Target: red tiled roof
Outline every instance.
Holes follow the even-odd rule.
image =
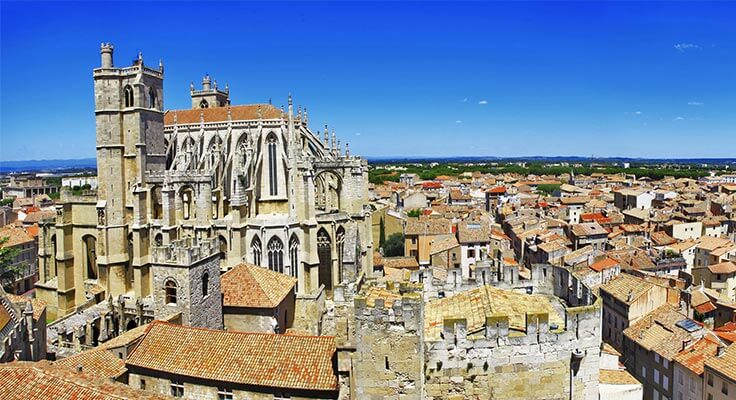
[[[502,186],[499,186],[486,190],[486,193],[493,193],[497,194],[504,193],[506,192],[506,188]]]
[[[604,270],[612,268],[619,264],[619,262],[613,259],[609,258],[605,258],[590,265],[589,268],[597,272],[600,272]]]
[[[425,189],[438,189],[443,187],[442,183],[438,182],[425,182],[422,184],[422,188]]]
[[[703,303],[694,307],[695,311],[696,311],[701,314],[705,314],[709,312],[713,311],[717,309],[718,308],[709,301],[704,303]]]
[[[673,360],[677,362],[697,375],[702,375],[704,371],[704,364],[709,358],[715,356],[717,350],[718,344],[715,340],[705,336],[696,342],[691,346],[686,348],[674,356]]]
[[[186,327],[158,321],[153,321],[143,339],[127,360],[126,365],[131,372],[137,367],[150,370],[214,381],[278,388],[325,391],[337,391],[337,376],[332,364],[336,351],[335,337],[321,336],[305,336],[223,331]]]
[[[221,276],[221,284],[224,306],[255,308],[276,308],[293,289],[297,281],[293,277],[250,264],[243,263],[236,266]]]
[[[164,125],[173,125],[176,118],[176,124],[186,124],[199,123],[202,115],[205,123],[227,121],[228,119],[228,109],[230,112],[232,121],[253,120],[258,120],[258,108],[260,107],[262,119],[276,119],[281,118],[281,110],[269,104],[253,104],[249,105],[244,105],[224,107],[217,107],[201,109],[175,110],[169,110],[164,113]]]
[[[170,397],[134,389],[127,385],[90,375],[85,372],[79,373],[66,367],[55,365],[47,361],[32,362],[14,362],[6,364],[0,364],[0,399],[7,400],[46,399],[63,400],[104,400],[127,399],[135,400],[154,399],[166,399]]]
[[[125,363],[111,352],[103,349],[93,349],[56,361],[55,364],[61,366],[74,370],[81,366],[83,371],[87,374],[104,378],[116,378],[126,372]]]

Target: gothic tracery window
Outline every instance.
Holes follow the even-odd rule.
[[[296,235],[292,235],[292,236],[289,242],[289,252],[290,274],[291,276],[298,279],[299,269],[299,240]],[[298,289],[298,282],[297,284],[297,291]]]
[[[268,137],[267,141],[268,155],[269,177],[269,194],[272,196],[276,196],[278,193],[278,186],[277,163],[277,138],[273,134]]]
[[[251,243],[251,249],[253,256],[253,264],[255,265],[259,265],[261,264],[261,260],[262,248],[260,239],[256,236],[257,237],[254,237]]]
[[[131,86],[127,84],[124,89],[124,105],[126,108],[135,106],[134,105],[134,101],[133,90]]]
[[[199,107],[202,108],[208,108],[209,106],[207,101],[203,99],[199,104]]]
[[[282,241],[278,238],[274,236],[269,240],[267,248],[268,254],[268,265],[269,269],[275,272],[283,273],[283,245]]]

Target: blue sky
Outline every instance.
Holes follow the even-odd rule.
[[[48,3],[2,2],[0,12],[0,160],[94,157],[94,127],[92,69],[99,66],[99,42],[113,42],[116,66],[128,66],[140,49],[148,65],[165,64],[165,108],[190,108],[189,81],[199,84],[207,72],[222,86],[228,81],[234,105],[272,100],[277,105],[285,104],[290,91],[297,104],[307,105],[313,131],[328,123],[353,152],[369,156],[556,155],[659,157],[735,157],[736,147],[736,3],[355,3],[88,3]]]

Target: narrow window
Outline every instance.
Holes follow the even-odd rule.
[[[388,356],[386,356],[384,362],[385,360],[385,369],[388,370],[390,369],[389,363],[389,359]]]
[[[254,237],[251,243],[251,249],[253,256],[253,264],[256,265],[260,265],[261,263],[261,254],[262,250],[261,243],[260,239],[256,236],[257,237]]]
[[[176,282],[172,280],[168,280],[165,285],[165,300],[166,304],[177,305],[177,286]]]
[[[208,282],[209,278],[208,273],[205,272],[202,277],[202,293],[203,297],[206,297],[208,294]]]
[[[140,388],[141,390],[145,390],[146,388],[146,381],[144,379],[140,379]]]
[[[126,108],[135,106],[134,105],[134,101],[133,90],[131,86],[127,85],[124,89],[124,105]]]
[[[149,88],[149,108],[154,109],[156,109],[156,93],[154,88]]]
[[[270,135],[267,140],[268,152],[269,178],[270,188],[269,192],[271,196],[275,196],[278,194],[277,169],[277,156],[276,152],[277,148],[277,141],[275,135]]]
[[[298,280],[299,268],[299,241],[297,237],[293,235],[289,243],[289,249],[290,275]],[[296,285],[298,291],[298,282]]]

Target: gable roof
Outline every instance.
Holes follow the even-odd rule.
[[[733,381],[736,381],[736,344],[732,344],[727,347],[722,355],[713,357],[706,361],[705,366],[719,372]]]
[[[609,294],[618,300],[626,304],[630,304],[637,300],[641,296],[657,285],[640,278],[626,273],[622,273],[601,287],[599,289]]]
[[[335,338],[330,336],[305,336],[225,331],[186,327],[154,320],[150,325],[144,338],[126,361],[126,366],[130,369],[137,367],[179,375],[216,381],[275,388],[327,391],[337,391],[337,378],[333,365],[336,349]]]
[[[231,121],[254,120],[258,120],[258,110],[260,107],[262,119],[278,119],[282,117],[281,110],[269,104],[252,104],[245,105],[218,107],[199,109],[175,110],[169,110],[164,113],[164,125],[173,125],[176,118],[176,124],[188,124],[199,123],[202,117],[205,123],[215,122],[228,121],[228,110],[230,110]]]
[[[241,263],[221,276],[221,288],[223,296],[223,305],[233,307],[264,308],[276,308],[293,289],[297,281],[293,277],[250,264]]]
[[[116,378],[125,373],[126,370],[124,362],[109,351],[99,348],[82,352],[78,354],[56,361],[55,364],[66,367],[73,370],[81,366],[85,373],[103,378]]]

